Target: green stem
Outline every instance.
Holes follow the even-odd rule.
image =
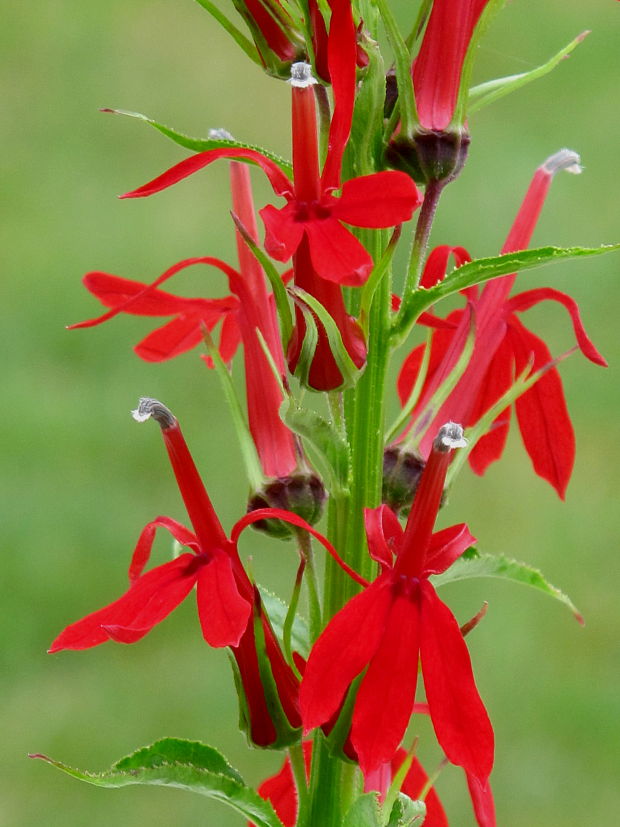
[[[298,800],[298,822],[300,825],[305,817],[308,805],[308,784],[306,774],[302,743],[298,743],[289,746],[289,756],[292,770],[296,785]]]
[[[439,199],[446,182],[432,180],[427,183],[423,201],[418,218],[412,246],[401,306],[392,330],[392,336],[396,345],[401,344],[408,334],[413,315],[412,308],[412,300],[419,285],[431,230]]]

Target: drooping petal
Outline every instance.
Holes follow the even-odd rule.
[[[292,196],[293,189],[292,184],[276,163],[255,150],[247,148],[235,147],[229,148],[225,147],[201,152],[188,157],[148,183],[134,190],[121,195],[122,199],[148,196],[167,188],[198,171],[220,158],[239,159],[247,159],[259,166],[266,175],[276,195],[285,196]]]
[[[328,66],[334,99],[334,110],[329,130],[327,155],[322,174],[322,186],[324,191],[328,192],[339,187],[342,159],[351,128],[355,98],[356,66],[357,48],[356,31],[352,15],[352,7],[349,0],[328,0],[332,11],[328,39]]]
[[[516,400],[515,408],[524,446],[532,461],[535,472],[549,482],[563,500],[571,474],[575,457],[575,437],[564,397],[562,384],[557,368],[548,369],[534,386]],[[545,343],[522,325],[513,315],[510,321],[509,332],[517,361],[517,372],[522,371],[533,355],[533,369],[537,370],[552,362],[552,357]]]
[[[450,256],[454,257],[455,266],[458,267],[467,262],[471,261],[471,256],[465,248],[457,246],[441,245],[432,250],[426,261],[420,283],[420,287],[429,288],[442,281],[445,277]]]
[[[495,404],[512,385],[514,380],[514,357],[512,345],[508,336],[503,337],[489,365],[469,414],[468,424],[473,425]],[[510,425],[510,409],[506,409],[496,418],[489,431],[479,440],[470,453],[468,459],[473,472],[481,476],[490,464],[501,457],[506,443]]]
[[[147,634],[150,629],[166,617],[187,595],[196,581],[198,564],[198,559],[194,554],[186,553],[171,561],[151,570],[135,581],[128,591],[118,600],[70,625],[56,638],[49,649],[50,654],[65,649],[79,650],[93,647],[112,639],[122,642],[134,642]]]
[[[403,172],[395,171],[384,171],[348,180],[343,184],[341,197],[336,200],[331,210],[333,217],[358,227],[385,228],[395,226],[409,220],[415,210],[422,203],[422,197],[411,178]]]
[[[510,298],[506,305],[506,310],[519,312],[527,310],[539,302],[547,300],[555,301],[563,305],[570,315],[578,345],[584,356],[596,364],[607,367],[607,362],[594,345],[588,336],[582,323],[577,303],[573,298],[562,292],[552,288],[538,288],[523,292]]]
[[[251,604],[240,595],[230,557],[222,551],[215,553],[212,559],[199,570],[197,580],[197,598],[198,612],[203,635],[208,644],[214,647],[237,646],[248,624],[251,614]]]
[[[307,663],[300,689],[300,705],[305,731],[327,722],[339,707],[350,684],[374,656],[383,634],[386,619],[392,602],[390,582],[381,577],[364,591],[350,600],[332,619],[314,645]]]
[[[450,610],[438,597],[433,587],[428,580],[423,580],[420,585],[422,595],[420,653],[423,676],[432,721],[439,743],[451,762],[461,766],[484,785],[492,769],[494,752],[494,737],[492,727],[475,685],[469,654],[458,624]]]
[[[149,334],[134,347],[135,353],[143,360],[149,362],[160,362],[173,358],[194,348],[204,339],[201,329],[201,317],[194,315],[184,315],[176,318],[161,327],[156,329]]]
[[[158,527],[166,528],[180,544],[191,549],[196,553],[200,551],[195,535],[177,521],[164,516],[159,516],[144,527],[139,537],[134,550],[129,568],[129,579],[131,583],[135,582],[141,575],[149,559],[155,534]]]
[[[239,327],[235,313],[229,313],[224,317],[221,328],[219,350],[222,360],[228,365],[231,361],[237,350],[241,341],[241,337]]]
[[[417,681],[420,626],[420,608],[417,594],[411,596],[402,594],[392,599],[389,615],[384,622],[384,631],[376,653],[373,657],[357,693],[352,720],[351,739],[358,756],[362,772],[366,774],[392,758],[401,742],[413,710]]]
[[[466,773],[468,787],[477,823],[481,827],[496,827],[495,807],[492,793],[490,783],[482,784],[474,777]]]
[[[373,266],[372,258],[358,239],[335,218],[309,221],[304,225],[313,267],[320,278],[345,286],[358,287],[365,283]]]
[[[279,210],[270,204],[258,211],[265,226],[265,249],[270,256],[278,261],[287,261],[297,249],[302,239],[304,232],[304,225],[300,222],[295,220],[294,204],[288,204]]]
[[[471,534],[466,524],[458,524],[434,533],[431,537],[424,564],[424,575],[439,574],[447,569],[469,548],[476,542],[476,538]]]
[[[364,515],[365,530],[367,537],[369,554],[375,561],[379,562],[383,569],[392,568],[394,556],[398,554],[402,542],[403,530],[394,512],[386,504],[376,508],[364,508]]]

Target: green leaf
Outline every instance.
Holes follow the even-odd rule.
[[[399,793],[397,800],[394,803],[387,826],[388,827],[414,827],[421,827],[425,820],[426,814],[426,806],[424,801],[412,799],[403,793]]]
[[[347,813],[343,821],[343,827],[381,827],[380,813],[378,804],[377,793],[371,792],[359,797],[353,804]]]
[[[280,417],[289,428],[304,439],[311,447],[320,467],[321,475],[326,481],[332,493],[336,491],[342,492],[347,490],[348,486],[349,464],[349,447],[343,436],[337,431],[335,427],[316,412],[308,408],[301,408],[290,396],[285,398],[280,408]]]
[[[246,786],[237,772],[216,749],[198,742],[169,738],[165,738],[128,756],[113,764],[110,769],[100,773],[93,773],[76,769],[42,755],[30,756],[42,759],[74,778],[103,788],[117,788],[134,785],[147,785],[168,786],[198,793],[224,802],[260,827],[283,827],[270,803],[264,800],[252,789]]]
[[[600,255],[620,250],[620,243],[593,248],[574,247],[564,248],[550,246],[525,250],[471,261],[452,271],[444,280],[429,288],[419,288],[414,292],[404,297],[401,308],[393,327],[393,336],[399,342],[404,338],[419,315],[439,300],[466,288],[502,276],[526,270],[531,270],[552,262]]]
[[[287,615],[287,604],[277,596],[263,587],[259,586],[260,595],[273,629],[281,642],[283,638],[284,623]],[[307,659],[310,648],[310,638],[309,629],[306,620],[297,614],[292,627],[291,642],[293,650],[298,652]]]
[[[263,66],[257,49],[248,39],[226,16],[220,9],[208,0],[196,0],[202,7],[210,13],[213,17],[230,35],[251,60],[258,65]]]
[[[568,607],[580,624],[584,624],[583,617],[567,595],[548,582],[540,571],[528,565],[502,555],[483,554],[473,547],[465,552],[448,570],[439,575],[432,576],[432,581],[437,587],[449,582],[473,578],[490,577],[503,579],[529,586],[559,601]]]
[[[260,153],[275,163],[291,179],[293,174],[292,164],[276,154],[257,145],[231,140],[196,138],[185,135],[140,113],[117,109],[105,108],[100,111],[131,117],[145,122],[178,144],[193,151],[198,152],[221,148],[240,148],[251,149]],[[253,160],[246,158],[238,158],[240,162],[254,164]]]
[[[545,63],[529,71],[488,81],[470,89],[467,108],[468,114],[475,112],[531,82],[549,73],[581,43],[590,32],[584,31]]]

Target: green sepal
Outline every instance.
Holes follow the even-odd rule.
[[[395,69],[398,87],[398,105],[402,134],[408,137],[412,136],[417,120],[417,115],[411,70],[411,59],[409,50],[403,38],[392,10],[386,0],[377,0],[377,5],[389,42],[394,54]]]
[[[329,490],[333,493],[342,493],[348,491],[350,451],[347,441],[333,425],[312,409],[300,407],[291,396],[286,396],[280,407],[280,417],[289,428],[304,439],[304,444],[309,444],[312,451],[312,459],[319,468],[321,475]]]
[[[393,325],[392,334],[398,344],[403,340],[419,315],[436,302],[459,291],[501,276],[533,269],[552,262],[599,255],[620,250],[620,243],[593,248],[575,247],[564,248],[549,246],[513,252],[498,256],[478,259],[467,263],[454,270],[441,281],[429,288],[419,288],[403,298],[400,310]]]
[[[342,823],[343,827],[381,827],[382,823],[380,817],[380,809],[376,792],[370,792],[362,795],[356,799],[348,811]]]
[[[143,121],[151,126],[179,145],[196,152],[224,148],[240,148],[253,150],[261,154],[278,165],[287,177],[292,178],[293,173],[291,163],[276,154],[257,145],[231,140],[200,138],[190,137],[152,119],[140,113],[118,109],[105,108],[100,111],[126,116]],[[239,157],[238,161],[254,165],[256,163],[248,158]]]
[[[467,109],[469,115],[519,89],[527,84],[544,76],[549,73],[582,42],[589,33],[585,31],[579,35],[545,63],[529,71],[499,78],[477,85],[469,90]]]
[[[283,600],[262,586],[258,586],[264,608],[268,616],[274,631],[279,640],[283,641],[284,631],[284,625],[287,615],[287,605]],[[306,619],[296,613],[291,630],[291,648],[307,659],[310,649],[310,634]]]
[[[423,800],[414,800],[405,794],[401,792],[394,803],[386,827],[421,827],[425,820],[426,816],[426,806]]]
[[[529,586],[559,601],[569,608],[578,622],[584,626],[583,617],[567,595],[548,582],[540,571],[526,564],[504,556],[481,553],[475,547],[471,547],[446,571],[441,574],[432,576],[431,580],[435,586],[440,586],[446,583],[465,579],[487,577],[503,579]]]
[[[306,291],[297,287],[289,287],[288,291],[303,314],[306,325],[306,332],[295,371],[295,375],[305,387],[314,390],[309,383],[309,375],[312,362],[318,341],[318,332],[315,316],[317,317],[327,336],[330,350],[343,380],[341,386],[332,390],[343,390],[354,386],[365,367],[357,368],[346,349],[343,342],[341,333],[332,317],[325,308],[316,298]]]
[[[343,748],[351,729],[352,719],[357,693],[363,677],[361,674],[354,680],[349,688],[336,723],[326,737],[326,741],[330,754],[346,762],[352,762],[352,758],[345,753]]]
[[[384,277],[389,274],[392,261],[402,230],[402,225],[398,225],[394,230],[386,247],[380,259],[374,266],[367,281],[361,291],[359,318],[359,322],[366,338],[369,332],[370,318],[370,314],[375,294]]]
[[[113,764],[111,768],[100,773],[93,773],[76,769],[42,755],[32,755],[44,760],[74,778],[103,788],[118,788],[133,785],[153,785],[174,787],[201,794],[224,802],[260,827],[283,827],[271,804],[260,797],[257,792],[245,785],[240,775],[216,749],[198,742],[171,738],[165,738],[137,751]]]

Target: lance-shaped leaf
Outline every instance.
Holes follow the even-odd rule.
[[[169,738],[165,738],[137,751],[113,764],[111,768],[100,773],[93,773],[73,768],[40,754],[30,756],[42,759],[73,777],[99,787],[116,788],[134,785],[147,785],[168,786],[198,793],[224,802],[260,827],[282,827],[282,823],[277,816],[270,803],[264,800],[252,789],[246,786],[239,774],[216,749],[198,742]]]
[[[292,177],[292,165],[282,157],[257,145],[234,140],[199,138],[188,136],[141,113],[125,110],[108,108],[104,108],[99,111],[109,113],[123,115],[145,122],[179,145],[196,152],[225,148],[250,149],[259,153],[268,158],[280,167],[287,177]],[[254,164],[252,160],[245,155],[236,159],[245,163]]]
[[[543,64],[529,71],[488,81],[470,89],[468,99],[467,110],[470,115],[474,112],[503,97],[533,81],[542,77],[549,73],[579,45],[590,32],[584,31],[556,54]]]
[[[441,574],[432,576],[432,581],[435,586],[440,586],[450,582],[473,578],[490,577],[503,579],[529,586],[561,602],[569,608],[578,622],[583,625],[583,617],[567,595],[547,581],[540,571],[526,564],[507,557],[503,555],[492,555],[479,552],[476,548],[472,547],[465,552],[449,569]]]
[[[576,247],[564,248],[549,246],[513,252],[497,256],[473,260],[452,271],[444,280],[429,288],[420,288],[403,297],[401,307],[392,329],[392,334],[396,344],[401,343],[420,314],[436,302],[467,288],[486,282],[497,277],[536,268],[555,261],[574,259],[599,255],[620,250],[620,244],[610,244],[594,248]]]

